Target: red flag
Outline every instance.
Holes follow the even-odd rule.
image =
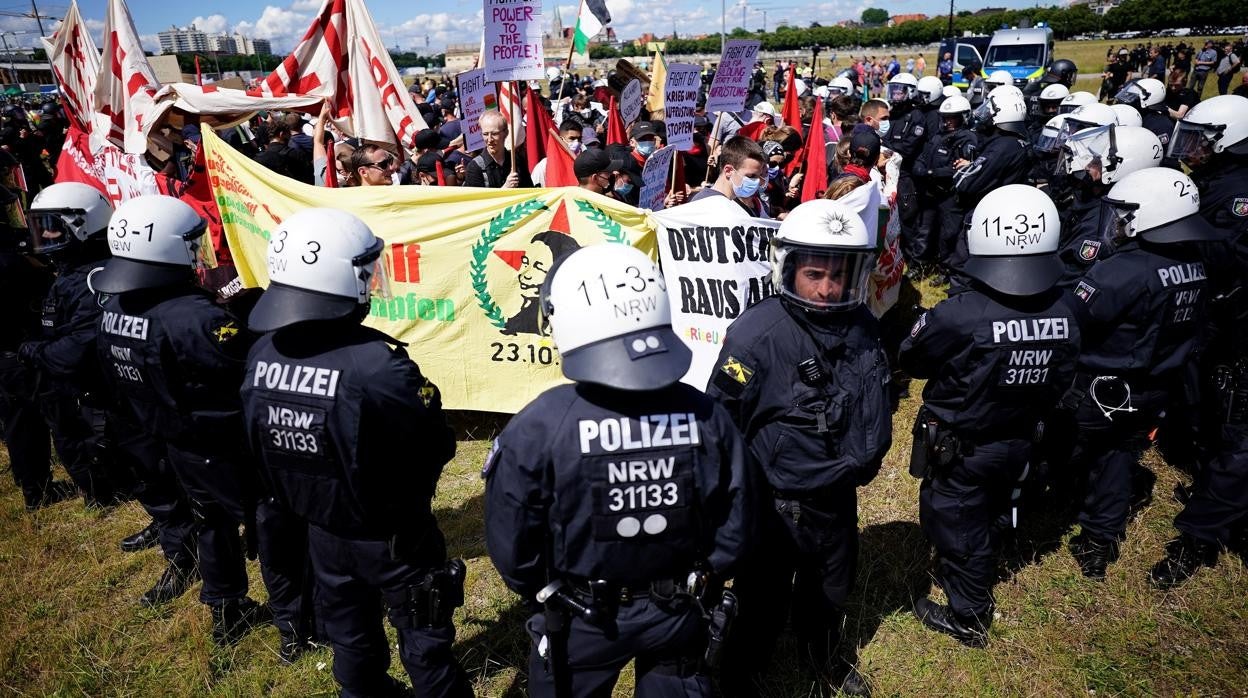
[[[758,122],[752,122],[745,125],[738,130],[736,134],[757,141],[763,132],[770,126],[765,122],[760,121]]]
[[[794,128],[800,128],[800,111],[796,83],[795,64],[790,61],[786,82],[786,90],[781,115],[785,125],[791,126]]]
[[[194,58],[194,62],[196,75],[196,85],[203,87],[203,82],[199,57],[197,54]]]
[[[611,96],[609,102],[606,141],[606,145],[627,145],[628,139],[622,117],[619,110],[619,105],[615,97]]]
[[[185,182],[169,176],[157,175],[156,183],[160,193],[178,198],[190,205],[208,223],[207,230],[213,243],[219,264],[224,264],[232,261],[224,233],[219,209],[213,194],[205,161],[205,147],[196,148],[191,174]]]
[[[95,92],[100,66],[100,54],[80,15],[76,3],[71,3],[60,26],[50,41],[46,39],[42,40],[58,84],[66,112],[72,124],[89,135],[92,128],[91,122],[96,113]]]
[[[333,143],[327,149],[327,160],[324,178],[324,186],[331,188],[338,188],[337,175],[337,159],[335,153]]]
[[[549,157],[550,151],[544,135],[555,128],[552,118],[541,103],[536,90],[531,88],[526,91],[524,102],[524,110],[527,115],[525,126],[525,145],[528,165],[532,167],[544,157]]]
[[[547,187],[574,186],[579,184],[574,172],[574,159],[571,153],[563,143],[557,132],[553,127],[546,132],[546,176],[545,183]]]
[[[805,202],[822,196],[828,186],[827,177],[825,140],[824,128],[820,116],[823,112],[822,98],[816,98],[815,112],[803,149],[805,157],[803,158],[805,175],[802,182],[801,201]]]

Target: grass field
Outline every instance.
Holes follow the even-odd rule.
[[[895,443],[877,480],[861,490],[862,549],[856,590],[849,608],[847,638],[859,646],[862,668],[880,695],[1095,696],[1178,695],[1227,696],[1248,694],[1248,569],[1230,554],[1181,589],[1163,594],[1149,587],[1144,576],[1173,533],[1170,522],[1178,509],[1169,492],[1183,477],[1151,451],[1145,461],[1158,475],[1154,502],[1132,522],[1122,556],[1103,584],[1085,580],[1062,545],[1070,531],[1032,532],[1021,547],[1028,551],[1010,579],[997,585],[998,614],[987,650],[972,650],[922,628],[909,611],[912,597],[932,586],[926,573],[927,547],[917,523],[918,482],[907,475],[909,428],[918,405],[918,384],[894,418]],[[84,510],[80,502],[64,503],[30,516],[23,511],[21,496],[5,476],[0,495],[0,694],[26,696],[326,695],[335,692],[328,650],[315,651],[290,667],[278,663],[274,628],[254,633],[233,650],[216,650],[208,639],[209,612],[195,600],[198,588],[161,610],[142,610],[135,601],[164,567],[156,550],[126,555],[117,550],[117,541],[148,523],[144,512],[133,502],[103,514]],[[483,438],[462,441],[441,481],[435,508],[452,554],[468,560],[468,602],[458,615],[457,652],[481,696],[523,695],[527,644],[519,600],[505,589],[484,551],[482,484],[477,472],[490,444]],[[819,695],[814,684],[787,658],[774,671],[766,697]],[[265,598],[255,564],[251,565],[253,597]],[[785,636],[776,655],[791,656],[792,640]],[[626,674],[615,694],[631,695],[631,681]],[[467,432],[481,438],[490,429],[478,425]],[[938,292],[923,288],[928,305]],[[396,656],[391,671],[402,676]]]

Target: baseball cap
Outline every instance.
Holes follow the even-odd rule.
[[[629,132],[629,137],[635,140],[639,140],[646,137],[656,137],[660,134],[652,121],[640,121],[632,126]]]
[[[584,178],[602,172],[611,172],[623,169],[626,165],[622,160],[612,159],[605,151],[597,149],[590,149],[584,151],[577,156],[574,162],[574,173],[577,178]]]

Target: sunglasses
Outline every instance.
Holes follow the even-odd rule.
[[[368,163],[365,167],[375,167],[381,169],[389,169],[395,161],[394,156],[388,156],[388,157],[380,161]]]

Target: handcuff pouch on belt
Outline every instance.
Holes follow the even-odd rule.
[[[912,432],[914,436],[909,471],[914,478],[925,479],[935,473],[944,471],[959,458],[968,455],[967,448],[971,444],[966,444],[932,413],[924,404],[919,409]]]
[[[452,559],[442,568],[427,573],[421,581],[395,593],[386,595],[386,603],[390,608],[389,615],[392,625],[397,629],[435,627],[445,627],[451,623],[454,610],[464,604],[465,563],[459,559]]]

